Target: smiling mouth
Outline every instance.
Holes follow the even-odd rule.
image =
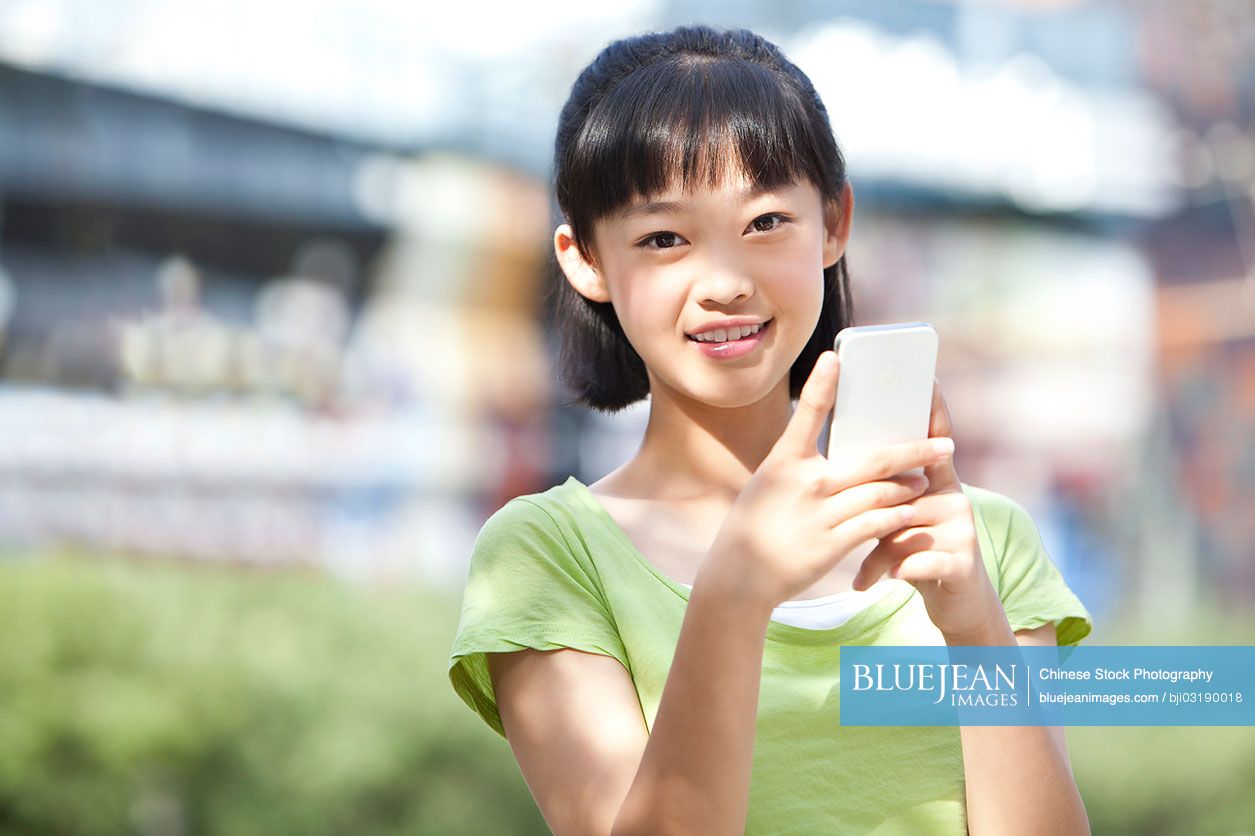
[[[751,340],[761,336],[765,333],[774,322],[774,318],[765,321],[762,326],[758,331],[739,338],[735,340],[725,340],[721,342],[717,342],[705,340],[699,340],[690,334],[685,337],[690,341],[705,345],[722,345]]]

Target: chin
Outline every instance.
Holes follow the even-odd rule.
[[[688,388],[686,394],[691,398],[711,407],[723,409],[737,409],[754,405],[769,397],[778,385],[760,381],[747,381],[736,386],[726,382],[722,384],[718,380],[709,382],[700,388]],[[787,386],[787,376],[783,385]]]

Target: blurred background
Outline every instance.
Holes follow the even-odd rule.
[[[549,368],[556,344],[540,296],[552,279],[550,157],[557,114],[577,73],[611,38],[686,22],[751,27],[779,44],[814,81],[829,109],[859,201],[849,256],[858,324],[927,319],[942,335],[938,375],[953,416],[962,479],[1009,495],[1029,508],[1057,565],[1096,618],[1089,644],[1255,644],[1255,5],[1248,0],[926,2],[632,0],[617,4],[404,3],[399,0],[0,0],[0,834],[466,834],[547,832],[507,747],[454,697],[445,673],[471,543],[481,523],[508,499],[576,477],[591,483],[635,452],[648,404],[609,418],[564,406]],[[1074,767],[1096,834],[1255,834],[1255,728],[1068,729]]]

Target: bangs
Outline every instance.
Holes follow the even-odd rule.
[[[692,192],[701,187],[734,186],[742,178],[757,192],[810,182],[825,201],[838,201],[847,185],[844,161],[823,103],[806,75],[774,44],[746,29],[719,30],[696,24],[612,41],[579,74],[559,115],[554,147],[554,193],[579,254],[595,267],[593,224],[641,200],[655,200],[667,191]],[[625,334],[612,301],[596,301],[579,291],[562,261],[554,266],[545,314],[558,335],[557,370],[565,404],[612,414],[649,397],[651,382],[645,362]],[[813,332],[789,368],[789,397],[796,400],[822,352],[830,350],[837,333],[855,322],[845,253],[822,270],[823,302]],[[555,256],[560,247],[555,230]]]
[[[838,195],[841,172],[832,171],[825,161],[839,155],[824,113],[808,113],[807,94],[785,73],[745,60],[679,55],[641,67],[614,87],[592,110],[560,162],[559,199],[579,242],[589,239],[593,222],[635,201],[647,199],[676,187],[685,192],[701,186],[715,187],[740,172],[756,190],[772,189],[809,179],[827,199]],[[826,130],[817,133],[816,121]]]

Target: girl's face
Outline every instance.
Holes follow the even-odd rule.
[[[645,362],[655,399],[661,386],[711,406],[730,408],[758,402],[779,386],[787,387],[790,368],[810,338],[819,319],[823,297],[823,269],[841,258],[848,236],[853,197],[848,184],[839,205],[825,204],[818,189],[807,180],[763,193],[754,193],[740,172],[713,189],[703,186],[688,192],[673,189],[629,205],[595,223],[591,244],[594,263],[585,262],[575,247],[568,224],[555,231],[555,247],[560,265],[576,290],[594,301],[611,301],[627,338]],[[761,332],[723,345],[694,338],[729,318],[760,325]],[[736,334],[706,335],[726,339]]]

